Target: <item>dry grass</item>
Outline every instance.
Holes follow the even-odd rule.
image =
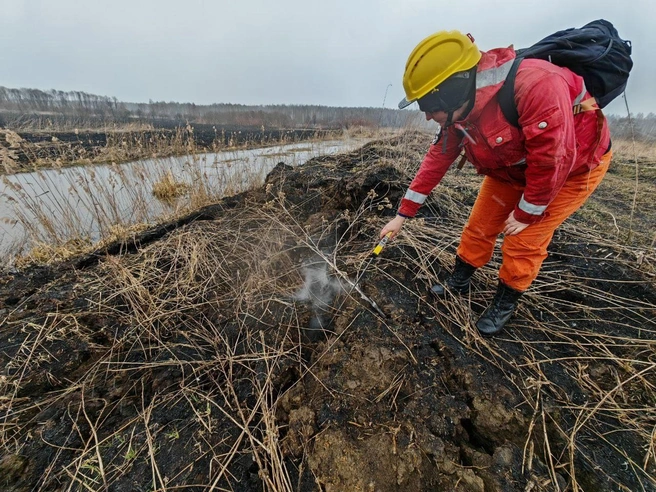
[[[233,480],[229,472],[232,463],[250,451],[266,491],[296,491],[282,453],[276,412],[281,398],[280,375],[293,368],[301,378],[313,371],[302,355],[301,340],[308,319],[300,316],[294,295],[303,283],[302,258],[325,256],[318,244],[322,233],[309,235],[281,194],[274,195],[264,210],[248,209],[233,217],[187,227],[131,257],[107,258],[94,278],[79,286],[93,302],[88,310],[54,313],[39,324],[26,323],[26,336],[12,361],[11,377],[2,379],[0,442],[7,454],[20,454],[24,446],[22,421],[28,420],[32,409],[68,407],[65,416],[79,444],[74,448],[54,448],[53,466],[39,479],[40,488],[62,482],[72,489],[99,490],[121,489],[124,480],[139,463],[147,463],[151,471],[147,486],[152,490],[163,491],[195,486],[204,490],[220,490]],[[53,346],[72,338],[91,349],[93,362],[75,379],[55,381],[62,389],[30,400],[18,396],[39,368],[57,364]],[[108,347],[93,342],[97,335],[82,320],[90,316],[115,319]],[[345,253],[354,246],[343,239],[327,259],[345,277],[345,263],[362,262],[362,245],[355,257]],[[184,438],[193,450],[182,464],[176,462],[177,475],[170,475],[166,448],[176,445]],[[118,428],[109,425],[110,418],[129,398],[139,411]],[[132,390],[121,398],[107,401],[97,395],[98,388],[110,388],[127,379]],[[161,426],[161,416],[174,411],[195,416],[193,420]],[[203,482],[194,482],[193,467],[205,469],[210,464]],[[354,223],[362,218],[363,209],[354,215],[346,213],[344,219]],[[166,379],[171,372],[181,375],[172,383]],[[179,448],[176,461],[186,455]],[[227,426],[236,429],[223,437]]]
[[[467,305],[491,297],[495,284],[500,258],[496,256],[490,264],[476,273],[476,284],[484,286],[470,298],[447,303],[447,314],[427,305],[441,321],[441,326],[451,332],[454,326],[464,327],[463,344],[503,371],[534,411],[525,446],[526,466],[530,466],[529,454],[539,453],[549,466],[553,485],[559,491],[555,475],[564,469],[569,474],[571,491],[583,491],[577,480],[577,457],[595,468],[596,458],[588,453],[582,441],[593,439],[609,444],[609,434],[620,433],[636,436],[642,450],[638,459],[615,444],[610,444],[627,468],[633,471],[642,490],[651,490],[655,486],[656,452],[654,409],[656,402],[656,328],[653,304],[632,297],[631,286],[644,283],[653,290],[656,285],[656,258],[654,229],[656,225],[655,149],[652,145],[634,148],[632,142],[614,141],[615,167],[585,206],[565,223],[555,241],[571,245],[564,257],[583,264],[592,263],[611,265],[616,275],[602,281],[621,293],[626,284],[625,294],[610,294],[596,285],[593,278],[563,274],[557,263],[547,260],[539,277],[524,298],[519,321],[514,324],[512,333],[495,340],[481,339],[473,326]],[[449,174],[437,199],[448,211],[447,217],[440,216],[437,229],[433,220],[416,220],[410,223],[400,241],[413,254],[405,260],[417,262],[410,268],[420,278],[434,279],[436,263],[450,270],[460,231],[470,208],[461,205],[472,201],[479,177]],[[557,364],[580,394],[573,393],[554,372],[545,372]],[[597,471],[619,490],[628,491],[627,487],[597,467]],[[549,294],[566,290],[575,294],[572,300],[559,300]],[[632,214],[632,198],[637,195],[637,215]],[[595,245],[596,257],[586,251],[585,245]],[[563,420],[563,411],[572,412],[573,420]],[[607,327],[602,331],[595,329],[596,322]],[[620,425],[613,430],[608,423],[613,421]],[[629,167],[623,178],[622,166]],[[631,277],[623,279],[622,271]]]
[[[328,257],[317,245],[321,234],[308,234],[279,194],[262,211],[248,210],[233,218],[189,227],[131,257],[106,259],[96,278],[83,287],[93,301],[91,314],[118,320],[110,346],[95,347],[93,363],[78,377],[37,401],[17,397],[36,367],[47,366],[52,342],[72,335],[93,345],[93,332],[80,321],[90,312],[53,313],[39,325],[24,325],[29,334],[13,363],[12,377],[4,381],[2,406],[9,411],[2,424],[2,443],[6,450],[21,453],[22,431],[19,423],[34,408],[68,406],[67,416],[82,445],[68,451],[68,461],[49,470],[40,482],[44,488],[57,481],[88,490],[111,490],[125,485],[122,480],[148,465],[151,490],[176,490],[183,485],[221,491],[232,479],[228,470],[246,451],[251,452],[265,491],[296,491],[280,446],[277,409],[284,395],[280,390],[280,375],[293,368],[299,379],[311,376],[313,369],[302,356],[301,334],[307,321],[299,317],[293,296],[303,282],[299,257],[321,255],[344,275],[362,262],[367,245],[342,239]],[[532,409],[533,416],[526,439],[526,466],[531,467],[533,453],[549,463],[552,474],[568,472],[573,490],[577,490],[575,455],[596,462],[578,443],[578,435],[607,440],[606,420],[613,418],[645,445],[639,462],[620,448],[616,450],[646,485],[655,456],[653,406],[656,401],[656,365],[654,361],[656,329],[648,318],[649,307],[630,297],[609,297],[576,278],[565,278],[547,266],[538,283],[527,296],[509,342],[481,339],[472,327],[468,308],[459,300],[446,304],[446,313],[425,302],[423,293],[406,288],[409,295],[440,320],[441,328],[466,327],[461,344],[504,372]],[[436,231],[434,223],[413,221],[395,245],[410,254],[403,259],[404,267],[420,276],[435,278],[435,263],[450,264],[455,232],[460,228],[460,209]],[[573,326],[576,319],[566,313],[581,311],[588,322],[604,318],[617,309],[645,322],[622,337]],[[127,379],[134,390],[125,395],[139,410],[118,429],[106,423],[123,401],[108,403],[94,395],[98,388],[110,388]],[[607,298],[606,307],[593,308],[547,297],[547,293],[565,282],[587,298]],[[587,396],[583,404],[544,369],[556,362]],[[475,284],[485,286],[473,299],[488,298],[495,282],[494,264],[478,273]],[[179,449],[183,439],[195,450],[173,468],[167,448]],[[162,424],[162,415],[173,411],[193,415],[193,420]],[[192,468],[207,469],[212,462],[204,482],[193,482]],[[577,349],[567,357],[548,355],[563,345]],[[358,214],[346,218],[353,227],[368,218]],[[403,328],[390,325],[390,331],[403,344]],[[557,413],[566,411],[576,417],[570,426]],[[377,264],[377,272],[384,274],[394,264]],[[340,304],[357,302],[355,291]],[[536,312],[543,312],[550,322],[533,318]],[[518,346],[525,357],[515,359]],[[226,433],[227,424],[236,431]],[[179,375],[169,382],[171,372]]]
[[[650,164],[652,167],[656,165],[656,147],[653,143],[621,139],[614,139],[612,144],[614,153],[616,157],[623,161],[634,161],[635,158],[641,163]]]
[[[228,490],[237,479],[229,474],[232,464],[250,454],[265,491],[296,491],[281,446],[277,411],[285,395],[280,376],[292,372],[297,380],[314,377],[313,368],[303,356],[302,334],[308,320],[301,317],[293,295],[303,283],[302,258],[321,256],[338,275],[356,278],[370,245],[348,233],[359,229],[371,238],[384,222],[374,213],[381,204],[373,195],[357,210],[338,217],[348,225],[329,253],[320,247],[321,239],[335,233],[328,222],[308,230],[280,190],[270,190],[270,202],[203,224],[193,224],[131,256],[107,258],[94,275],[81,285],[91,303],[86,311],[52,312],[39,321],[26,319],[6,323],[2,329],[19,327],[24,335],[7,377],[2,380],[0,440],[6,454],[21,454],[34,413],[49,408],[64,408],[76,446],[53,446],[53,464],[38,482],[43,490],[59,482],[72,490],[124,490],[128,476],[148,472],[145,486],[154,491],[180,490],[190,486],[205,490]],[[526,296],[511,333],[492,340],[482,339],[472,326],[470,308],[490,298],[495,284],[498,259],[476,273],[472,298],[450,301],[440,310],[418,290],[385,272],[398,268],[417,278],[431,280],[438,276],[437,267],[452,264],[453,250],[470,207],[462,205],[473,198],[478,178],[465,173],[448,177],[439,199],[447,214],[439,217],[439,228],[433,219],[411,221],[394,243],[399,255],[376,264],[375,273],[400,289],[464,347],[498,369],[523,397],[531,416],[524,447],[525,469],[530,470],[534,454],[547,464],[553,490],[560,490],[556,474],[567,474],[572,492],[583,490],[577,479],[580,460],[596,465],[585,444],[588,438],[613,444],[613,433],[627,433],[641,445],[639,459],[618,446],[614,450],[647,491],[654,484],[650,472],[656,465],[656,430],[653,410],[656,403],[656,327],[653,321],[653,307],[633,297],[600,291],[589,279],[564,272],[556,263],[547,262],[541,276]],[[615,242],[606,234],[615,227],[589,231],[575,219],[564,227],[565,241],[593,244],[599,248],[599,258],[588,258],[585,251],[568,253],[581,260],[605,261],[616,269],[649,274],[656,264],[653,250]],[[56,382],[59,389],[31,400],[20,396],[35,373],[54,364],[53,345],[74,338],[91,352],[90,362],[72,378]],[[112,320],[105,344],[97,343],[95,330],[84,321],[90,316]],[[589,302],[562,300],[549,294],[567,288]],[[404,345],[404,327],[381,319],[393,337]],[[97,394],[97,388],[130,387],[130,391],[111,398]],[[348,292],[338,305],[338,314],[347,305],[358,305],[358,293]],[[629,490],[603,469],[599,470],[616,490]],[[344,333],[336,333],[315,360],[327,354]],[[117,429],[110,416],[134,409]],[[605,281],[620,286],[629,279],[612,278]],[[173,463],[171,448],[185,461]],[[609,329],[594,330],[597,321]],[[411,155],[400,166],[411,166]],[[608,421],[620,426],[609,431]]]
[[[13,264],[15,267],[20,269],[35,265],[43,265],[56,264],[103,248],[117,242],[130,240],[151,226],[145,223],[141,223],[128,226],[124,226],[118,225],[110,227],[105,237],[101,240],[97,242],[93,242],[86,238],[81,238],[71,239],[55,245],[44,243],[36,243],[24,254],[19,254],[14,257]]]
[[[72,239],[58,246],[42,243],[35,244],[26,255],[20,255],[15,258],[15,267],[22,268],[35,264],[40,265],[56,263],[64,261],[72,257],[80,255],[90,251],[93,245],[91,241],[80,239]]]
[[[161,179],[154,183],[152,192],[154,196],[160,200],[167,201],[171,201],[186,194],[189,189],[189,185],[176,179],[173,175],[172,171],[168,170],[161,178]]]
[[[643,490],[651,490],[656,484],[652,475],[656,469],[656,451],[654,409],[656,402],[656,325],[653,320],[654,305],[632,297],[629,288],[640,281],[618,277],[604,279],[618,291],[627,284],[626,295],[608,294],[587,277],[564,275],[558,264],[547,261],[539,278],[525,296],[516,322],[511,324],[513,332],[493,340],[481,338],[473,327],[472,304],[481,308],[493,294],[500,259],[496,257],[489,265],[475,274],[476,290],[471,297],[447,302],[439,310],[429,303],[422,306],[434,314],[441,328],[450,332],[465,346],[504,372],[532,410],[533,415],[524,447],[526,468],[530,469],[533,454],[549,465],[552,481],[549,490],[561,490],[555,476],[565,470],[570,478],[569,490],[583,491],[576,478],[581,457],[618,490],[629,491],[627,487],[597,467],[595,456],[588,453],[585,441],[596,440],[614,446],[619,459],[634,473]],[[570,256],[573,261],[607,263],[619,272],[633,272],[634,278],[644,276],[647,285],[656,286],[656,252],[649,245],[653,231],[634,235],[632,244],[627,242],[628,212],[612,221],[596,221],[591,231],[587,224],[592,208],[599,207],[607,195],[603,192],[596,205],[594,199],[563,227],[561,236],[556,241],[573,241]],[[449,270],[453,261],[453,252],[469,208],[461,205],[471,200],[478,177],[451,174],[444,183],[452,189],[440,192],[439,201],[448,211],[447,217],[436,212],[437,220],[415,220],[408,223],[396,244],[409,253],[403,260],[418,279],[436,279],[438,265]],[[611,442],[614,433],[636,436],[642,450],[639,458]],[[645,203],[652,207],[655,199],[653,185],[640,184]],[[568,290],[581,300],[561,301],[549,294]],[[581,245],[596,245],[599,258],[591,257]],[[649,207],[642,215],[653,225],[656,213]],[[617,183],[611,176],[606,185],[617,194]],[[554,365],[560,366],[564,378],[552,371]],[[607,327],[602,331],[595,330],[596,322]],[[414,298],[422,299],[422,292],[412,292]],[[614,430],[608,424],[613,421],[618,423]],[[572,419],[562,418],[571,411]],[[455,326],[464,329],[463,337]]]
[[[61,392],[37,405],[61,405],[72,392],[79,392],[81,398],[69,415],[74,427],[87,427],[90,432],[79,430],[83,445],[75,451],[72,462],[43,476],[43,485],[56,478],[91,491],[111,488],[136,460],[145,460],[152,466],[151,490],[168,490],[168,482],[180,484],[180,477],[164,476],[158,455],[164,444],[164,431],[151,422],[153,414],[164,412],[173,401],[191,410],[195,416],[184,435],[192,435],[200,454],[189,457],[189,470],[197,459],[217,464],[202,486],[211,491],[228,478],[229,464],[241,455],[244,444],[251,449],[266,490],[293,491],[279,446],[275,409],[280,396],[274,388],[274,379],[289,365],[301,367],[298,318],[294,315],[292,293],[302,281],[283,233],[254,217],[245,217],[233,223],[216,223],[210,228],[192,227],[147,250],[132,261],[107,260],[97,280],[87,287],[95,300],[95,315],[116,316],[116,309],[125,310],[121,324],[126,328],[82,376]],[[5,381],[3,407],[13,410],[3,424],[2,442],[6,449],[15,448],[20,429],[13,424],[34,405],[15,397],[27,374],[37,365],[46,362],[36,356],[46,342],[74,332],[77,338],[89,340],[93,334],[77,323],[78,314],[49,317],[25,343],[14,361],[16,377]],[[138,415],[122,429],[104,427],[96,400],[84,388],[110,387],[115,377],[135,378],[137,386],[144,375],[177,367],[185,375],[177,388],[158,396],[141,394]],[[216,443],[212,436],[218,419],[231,421],[240,431],[234,440]],[[264,337],[262,330],[275,324],[281,328],[274,336]],[[244,383],[257,398],[245,407]],[[120,441],[118,453],[109,451],[105,444]],[[230,330],[225,330],[225,315],[230,312]],[[240,271],[240,282],[235,283],[234,271]],[[186,346],[190,350],[184,357],[180,350]],[[144,363],[130,362],[145,357]]]

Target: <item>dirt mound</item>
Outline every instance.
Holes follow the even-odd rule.
[[[480,179],[470,173],[452,174],[400,236],[364,271],[378,230],[394,213],[425,148],[427,137],[410,133],[348,154],[318,158],[296,168],[280,163],[262,188],[230,198],[179,221],[163,225],[132,240],[63,264],[29,269],[0,278],[0,332],[2,435],[0,474],[3,491],[82,490],[461,491],[656,491],[656,385],[656,294],[653,250],[610,243],[602,233],[596,238],[574,218],[559,233],[545,268],[504,335],[492,340],[479,338],[471,323],[493,296],[499,257],[475,274],[471,296],[437,302],[424,293],[451,266],[457,239]],[[367,300],[375,301],[387,316],[380,316]],[[352,288],[357,280],[362,296]]]

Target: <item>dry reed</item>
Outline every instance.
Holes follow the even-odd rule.
[[[185,489],[228,490],[242,478],[230,475],[235,463],[251,460],[263,489],[273,492],[295,490],[289,461],[282,450],[278,410],[285,396],[283,375],[292,373],[297,381],[313,377],[316,364],[345,333],[335,333],[310,364],[303,355],[303,333],[307,322],[292,297],[302,283],[302,259],[319,255],[337,273],[356,279],[371,244],[361,237],[373,238],[383,222],[376,212],[385,204],[372,195],[355,211],[346,211],[333,220],[347,224],[328,253],[319,244],[335,233],[328,222],[309,229],[296,218],[302,205],[290,205],[281,190],[268,189],[270,199],[264,207],[249,207],[208,223],[188,226],[130,256],[108,257],[94,273],[78,279],[90,302],[84,310],[50,312],[45,318],[5,321],[1,329],[23,330],[9,373],[2,381],[0,441],[6,453],[21,454],[35,410],[63,407],[75,445],[52,445],[53,463],[38,481],[42,490],[61,483],[70,490],[121,490],[128,486],[131,473],[147,474],[147,487],[154,492]],[[461,205],[473,199],[477,177],[450,174],[440,196],[442,212],[434,215],[410,222],[394,243],[396,253],[375,264],[370,274],[397,288],[465,348],[496,368],[524,399],[530,414],[523,450],[526,471],[538,456],[548,469],[551,490],[561,490],[557,475],[569,476],[569,490],[582,491],[578,479],[582,462],[596,465],[581,436],[614,446],[608,424],[611,420],[639,443],[642,454],[638,457],[619,447],[613,448],[645,490],[655,485],[650,472],[656,465],[656,431],[653,410],[656,399],[656,332],[651,305],[631,296],[605,292],[587,278],[563,270],[555,260],[546,262],[542,275],[526,295],[510,333],[492,341],[480,338],[473,327],[470,313],[492,296],[499,257],[476,273],[472,295],[445,303],[440,310],[421,291],[387,272],[400,270],[421,284],[433,281],[450,262],[469,207]],[[560,240],[564,254],[576,261],[603,261],[619,271],[654,273],[654,251],[613,242],[604,233],[584,228],[579,215],[565,226]],[[56,365],[50,353],[56,344],[73,337],[88,348],[91,361],[72,378],[58,381],[57,390],[32,398],[20,397],[34,373]],[[113,320],[102,344],[87,320],[91,317]],[[391,320],[379,320],[406,351],[404,328]],[[335,315],[361,303],[356,293],[349,292],[337,303]],[[403,376],[399,373],[376,401],[398,396]],[[620,491],[627,488],[602,468],[596,471]],[[98,394],[98,388],[130,388],[111,398]],[[583,243],[597,247],[598,259],[573,246]],[[605,278],[616,293],[628,279]],[[576,291],[576,301],[551,294],[560,290]],[[126,414],[117,428],[112,416]],[[400,168],[412,166],[410,158],[399,163]],[[603,322],[605,330],[594,329]]]

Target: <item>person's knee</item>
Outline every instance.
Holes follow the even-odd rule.
[[[502,265],[500,271],[500,279],[509,286],[520,291],[526,290],[537,276],[543,263],[547,256],[546,246],[529,242],[515,236],[505,238],[502,247]]]

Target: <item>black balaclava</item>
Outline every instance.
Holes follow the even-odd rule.
[[[453,123],[453,116],[455,112],[467,102],[467,106],[461,118],[465,118],[471,111],[474,105],[476,89],[476,74],[477,66],[475,66],[466,71],[456,73],[437,86],[434,90],[418,100],[419,107],[421,111],[430,113],[434,112],[443,111],[447,113],[447,119],[444,130]],[[443,143],[443,152],[445,151],[446,145],[446,134]]]

